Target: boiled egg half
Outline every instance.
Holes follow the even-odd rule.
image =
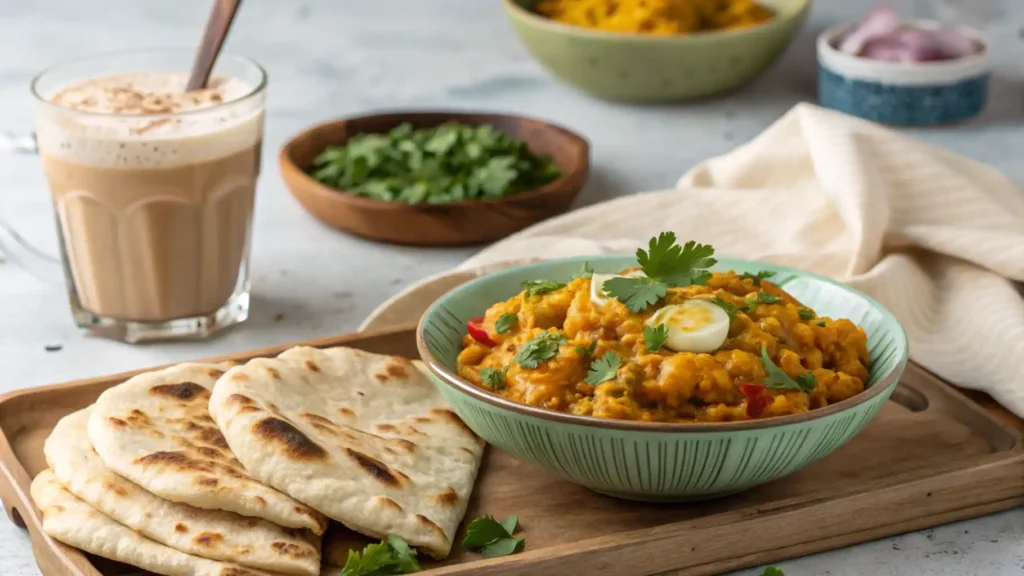
[[[727,337],[730,325],[729,315],[722,308],[711,302],[700,299],[689,299],[680,304],[669,305],[659,309],[645,322],[648,326],[655,327],[662,324],[666,326],[668,333],[665,346],[676,352],[709,353],[719,349]]]
[[[609,274],[593,273],[591,279],[591,286],[590,297],[591,303],[595,306],[600,306],[606,303],[611,297],[604,291],[603,287],[605,282],[613,278],[631,278],[644,277],[645,275],[642,270],[634,270],[622,275],[616,274]]]

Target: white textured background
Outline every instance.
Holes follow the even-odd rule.
[[[254,316],[245,326],[208,343],[132,347],[80,335],[71,323],[61,286],[42,282],[12,264],[0,264],[0,391],[32,386],[349,331],[381,301],[409,283],[459,262],[473,250],[413,249],[372,244],[334,232],[308,217],[287,193],[276,170],[276,152],[282,141],[303,127],[329,118],[383,108],[452,107],[524,113],[554,119],[587,135],[593,146],[594,173],[579,206],[642,190],[668,187],[694,162],[727,151],[756,134],[799,100],[815,100],[814,36],[826,27],[858,17],[873,3],[866,0],[818,0],[806,28],[780,64],[754,84],[723,98],[681,106],[640,107],[601,103],[552,81],[516,41],[496,0],[275,0],[246,0],[226,48],[261,61],[271,77],[263,176],[259,190],[253,260]],[[143,47],[189,45],[197,41],[210,3],[199,0],[32,0],[0,0],[0,130],[30,131],[32,113],[26,85],[38,70],[56,62],[94,52]],[[1024,574],[1024,511],[1018,510],[783,563],[787,576],[1007,576]],[[1001,14],[987,29],[996,42],[997,68],[990,107],[981,117],[963,126],[915,130],[917,136],[995,166],[1024,183],[1024,1],[1003,0]],[[38,161],[30,156],[0,156],[0,216],[43,249],[55,254],[52,218]],[[0,576],[38,575],[27,538],[12,525],[0,519]],[[906,0],[895,3],[910,11],[931,0]],[[978,0],[934,0],[969,4]]]

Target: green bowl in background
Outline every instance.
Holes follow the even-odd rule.
[[[520,39],[535,58],[558,78],[583,91],[602,99],[633,102],[664,102],[703,97],[731,89],[751,80],[770,66],[793,40],[809,9],[810,0],[761,0],[776,13],[773,20],[753,27],[734,30],[711,31],[675,36],[651,36],[600,31],[558,23],[532,12],[536,0],[504,0],[504,7]]]
[[[891,312],[864,294],[825,277],[767,263],[721,258],[713,270],[734,270],[738,272],[775,271],[778,285],[823,316],[850,319],[867,331],[870,377],[865,391],[850,399],[806,413],[750,421],[715,423],[652,423],[579,416],[521,404],[478,387],[456,376],[455,362],[466,333],[466,322],[496,303],[519,293],[522,280],[549,279],[566,282],[588,261],[597,272],[613,272],[636,265],[636,258],[619,254],[546,261],[508,269],[475,279],[450,291],[435,302],[422,317],[416,334],[420,353],[440,391],[462,420],[483,439],[514,457],[599,492],[627,499],[654,501],[681,501],[707,498],[741,491],[786,476],[831,453],[859,433],[887,401],[906,366],[909,348],[906,334]]]

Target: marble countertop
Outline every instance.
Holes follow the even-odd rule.
[[[9,262],[0,266],[0,392],[350,331],[381,301],[416,280],[448,268],[472,253],[472,249],[418,249],[379,245],[337,233],[311,219],[288,194],[276,170],[276,151],[285,139],[303,127],[330,118],[376,109],[437,107],[505,111],[551,118],[585,134],[593,143],[593,177],[577,203],[582,206],[629,193],[667,187],[695,162],[727,151],[750,139],[799,100],[815,100],[816,74],[813,39],[821,30],[864,13],[872,1],[817,2],[801,35],[775,69],[756,82],[728,96],[686,105],[639,107],[595,101],[554,81],[527,55],[506,23],[498,1],[464,0],[287,1],[249,0],[243,7],[226,48],[263,62],[271,79],[264,155],[265,171],[260,182],[253,248],[254,311],[249,323],[210,342],[130,346],[81,335],[71,322],[62,286],[45,262],[32,267],[33,274]],[[27,132],[33,127],[27,85],[37,71],[55,62],[94,52],[157,46],[190,45],[197,41],[210,3],[197,0],[169,2],[0,0],[0,131]],[[1004,513],[780,563],[787,576],[1011,575],[1024,573],[1024,509]],[[993,165],[1024,183],[1024,64],[1024,4],[1007,2],[987,30],[994,38],[997,64],[990,105],[982,116],[964,125],[911,131],[915,136]],[[0,155],[0,219],[48,254],[56,254],[52,214],[37,158],[23,155]],[[26,536],[9,522],[0,521],[0,575],[33,576],[39,574]],[[895,2],[910,11],[926,4],[925,0]]]

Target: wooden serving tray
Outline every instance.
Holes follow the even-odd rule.
[[[892,399],[862,433],[833,454],[792,475],[741,494],[697,504],[651,505],[615,500],[554,477],[491,448],[485,459],[466,518],[519,514],[526,540],[525,553],[487,561],[456,544],[451,557],[442,564],[425,563],[423,576],[523,576],[585,574],[592,576],[672,575],[708,575],[827,550],[1024,505],[1024,451],[1020,433],[918,367],[910,365]],[[31,478],[45,467],[41,445],[59,418],[94,401],[102,391],[134,374],[127,373],[10,393],[0,399],[0,497],[11,520],[29,530],[38,564],[45,576],[105,576],[139,571],[87,556],[52,540],[41,532],[41,519],[28,494]],[[413,328],[406,328],[316,340],[304,344],[322,347],[345,345],[376,352],[416,357]],[[279,353],[292,344],[219,358],[238,361]],[[337,550],[325,551],[325,556],[336,556]]]

